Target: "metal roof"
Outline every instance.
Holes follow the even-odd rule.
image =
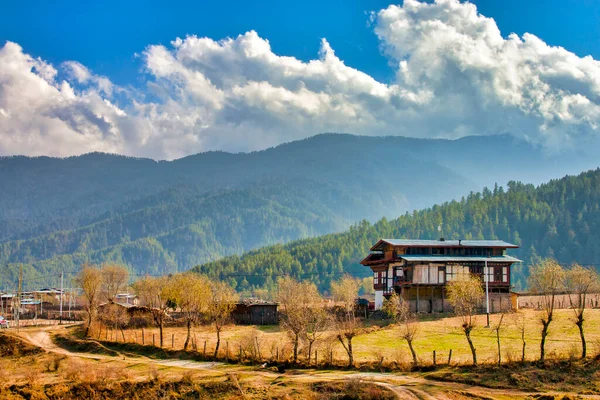
[[[513,248],[518,248],[519,246],[500,240],[428,240],[406,239],[381,239],[372,247],[375,248],[379,243],[384,242],[394,246],[435,247],[490,247]]]
[[[487,260],[489,262],[522,262],[521,260],[514,257],[509,256],[505,255],[501,256],[446,256],[442,255],[438,256],[434,255],[400,255],[399,257],[407,261],[439,262],[483,262]]]

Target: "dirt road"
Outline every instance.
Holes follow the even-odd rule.
[[[64,327],[43,327],[37,328],[22,329],[18,335],[32,344],[51,352],[71,357],[100,360],[118,361],[122,363],[179,369],[186,370],[203,370],[208,374],[216,374],[220,375],[234,373],[246,374],[252,376],[259,376],[265,380],[272,381],[284,379],[292,381],[309,383],[321,381],[342,381],[352,379],[358,379],[370,382],[390,389],[401,399],[420,399],[424,400],[437,399],[522,399],[531,398],[532,393],[515,390],[507,390],[493,389],[450,382],[441,382],[429,380],[417,374],[408,375],[393,373],[366,373],[351,371],[312,370],[292,371],[282,374],[250,367],[211,362],[199,362],[184,360],[159,360],[125,354],[109,355],[74,352],[58,346],[52,341],[51,334],[64,331]]]

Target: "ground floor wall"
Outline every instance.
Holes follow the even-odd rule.
[[[452,307],[447,298],[446,288],[443,286],[422,286],[414,287],[402,288],[401,293],[402,297],[408,302],[412,312],[427,313],[452,312]],[[511,293],[505,293],[489,292],[489,308],[491,313],[495,313],[510,310],[516,308],[511,299]],[[479,310],[485,312],[486,308],[486,302],[485,298],[477,306]]]

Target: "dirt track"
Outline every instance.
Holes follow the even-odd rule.
[[[299,382],[336,381],[352,379],[361,379],[390,389],[401,399],[463,399],[467,398],[494,399],[521,399],[530,398],[533,393],[514,390],[508,390],[492,389],[459,383],[443,382],[428,380],[418,375],[407,375],[392,373],[364,373],[351,371],[303,370],[302,373],[292,372],[282,374],[264,370],[212,362],[199,362],[184,360],[158,360],[145,357],[120,354],[116,356],[73,352],[58,346],[51,340],[51,333],[64,331],[64,327],[42,327],[36,328],[23,329],[18,335],[32,344],[50,352],[72,357],[100,360],[117,360],[122,363],[141,364],[188,370],[204,370],[208,374],[246,373],[255,376],[259,376],[266,380],[271,381],[282,379]],[[596,398],[587,396],[584,398]]]

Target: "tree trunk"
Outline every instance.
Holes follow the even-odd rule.
[[[191,335],[191,320],[188,319],[187,324],[187,336],[186,340],[184,344],[184,351],[186,351],[187,350]]]
[[[218,352],[220,345],[220,328],[217,327],[216,329],[217,337],[217,342],[214,354],[213,358],[214,357],[216,360],[218,353]]]
[[[477,365],[477,364],[476,350],[471,339],[470,335],[471,329],[467,328],[464,329],[464,330],[469,346],[471,350],[473,361],[473,365]]]
[[[92,321],[92,313],[90,309],[88,312],[88,322],[86,327],[84,336],[87,337],[89,336],[89,333]]]
[[[315,341],[309,340],[308,355],[308,364],[310,365],[311,358],[312,354],[312,350],[313,342]]]
[[[338,335],[337,337],[340,342],[347,353],[349,358],[349,362],[348,367],[353,367],[354,365],[353,358],[352,337],[345,337],[348,342],[347,346],[342,335]]]
[[[297,333],[295,333],[294,340],[293,360],[294,364],[295,363],[297,362],[298,350],[299,334]]]
[[[546,338],[548,334],[548,327],[551,321],[550,318],[548,321],[542,320],[542,324],[543,326],[541,334],[540,349],[540,361],[543,362],[545,361],[545,344]]]
[[[126,339],[124,333],[123,327],[120,327],[121,333],[122,333],[123,343],[127,342],[126,341]]]
[[[584,333],[583,324],[584,320],[583,317],[583,313],[582,311],[579,315],[578,313],[576,324],[579,330],[582,346],[582,353],[581,358],[585,360],[587,353],[587,347],[585,338]]]
[[[497,329],[496,332],[497,341],[498,353],[498,365],[502,364],[501,363],[501,351],[500,340],[499,329]]]
[[[418,365],[418,361],[416,353],[413,346],[412,339],[406,339],[407,342],[412,355],[413,361],[413,363],[416,367]]]
[[[354,366],[353,353],[352,341],[352,337],[349,337],[348,340],[348,347],[349,363],[349,367],[353,367]]]

